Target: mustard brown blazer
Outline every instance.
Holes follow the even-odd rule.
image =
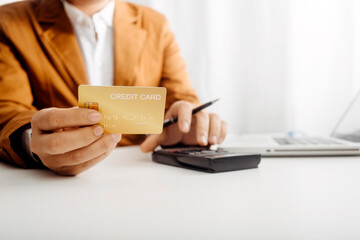
[[[77,98],[78,84],[88,84],[87,73],[81,52],[71,24],[64,11],[61,0],[31,0],[0,6],[0,159],[27,168],[27,163],[13,149],[9,138],[16,130],[30,122],[32,117],[38,110],[51,107],[65,108],[77,106]],[[163,15],[151,9],[146,7],[115,0],[114,27],[114,85],[129,86],[161,86],[167,88],[167,96],[166,107],[178,100],[184,100],[192,102],[198,102],[197,96],[190,83],[179,49]],[[144,138],[140,135],[128,135],[123,137],[120,145],[139,144]]]

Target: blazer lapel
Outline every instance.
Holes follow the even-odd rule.
[[[54,51],[49,50],[49,54],[56,54],[61,60],[62,64],[66,69],[69,74],[70,79],[68,79],[64,76],[64,81],[71,81],[67,84],[75,85],[84,84],[88,84],[87,74],[86,69],[79,45],[70,22],[63,8],[63,6],[60,0],[43,0],[39,7],[39,21],[44,30],[41,38],[45,46],[50,48]]]
[[[139,59],[146,40],[146,31],[140,28],[139,23],[140,25],[139,18],[141,13],[134,11],[128,4],[118,0],[116,0],[114,16],[114,81],[114,85],[120,85],[127,86],[135,84],[135,76],[137,64],[139,63]]]

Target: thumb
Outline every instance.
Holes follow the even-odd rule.
[[[145,140],[140,146],[141,151],[146,153],[147,152],[153,151],[159,144],[161,135],[149,135]]]

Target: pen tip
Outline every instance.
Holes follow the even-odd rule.
[[[214,103],[218,101],[219,100],[221,99],[219,98],[212,101],[212,103]]]

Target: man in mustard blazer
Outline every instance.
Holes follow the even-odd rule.
[[[37,167],[42,165],[61,175],[75,175],[91,167],[108,156],[117,145],[141,144],[141,149],[145,152],[152,151],[157,145],[170,145],[179,143],[207,145],[221,143],[226,135],[226,123],[215,114],[210,114],[202,111],[192,117],[191,110],[199,103],[195,92],[191,86],[180,52],[164,16],[149,8],[116,0],[32,0],[0,6],[0,159],[24,167]],[[108,23],[106,36],[110,44],[104,47],[103,51],[111,50],[112,58],[105,54],[101,55],[112,64],[108,66],[111,71],[103,70],[98,79],[110,79],[113,85],[130,86],[161,86],[167,88],[166,112],[165,117],[179,116],[178,124],[166,128],[162,134],[149,136],[135,135],[103,134],[103,129],[97,125],[101,118],[100,114],[94,110],[76,108],[78,84],[90,84],[93,77],[90,61],[96,61],[87,53],[93,49],[86,47],[86,34],[82,33],[81,25],[83,20],[95,28],[107,19]],[[94,32],[95,43],[103,37],[101,32]],[[100,12],[100,20],[95,20],[95,15]],[[32,130],[32,137],[27,139],[28,133]]]

